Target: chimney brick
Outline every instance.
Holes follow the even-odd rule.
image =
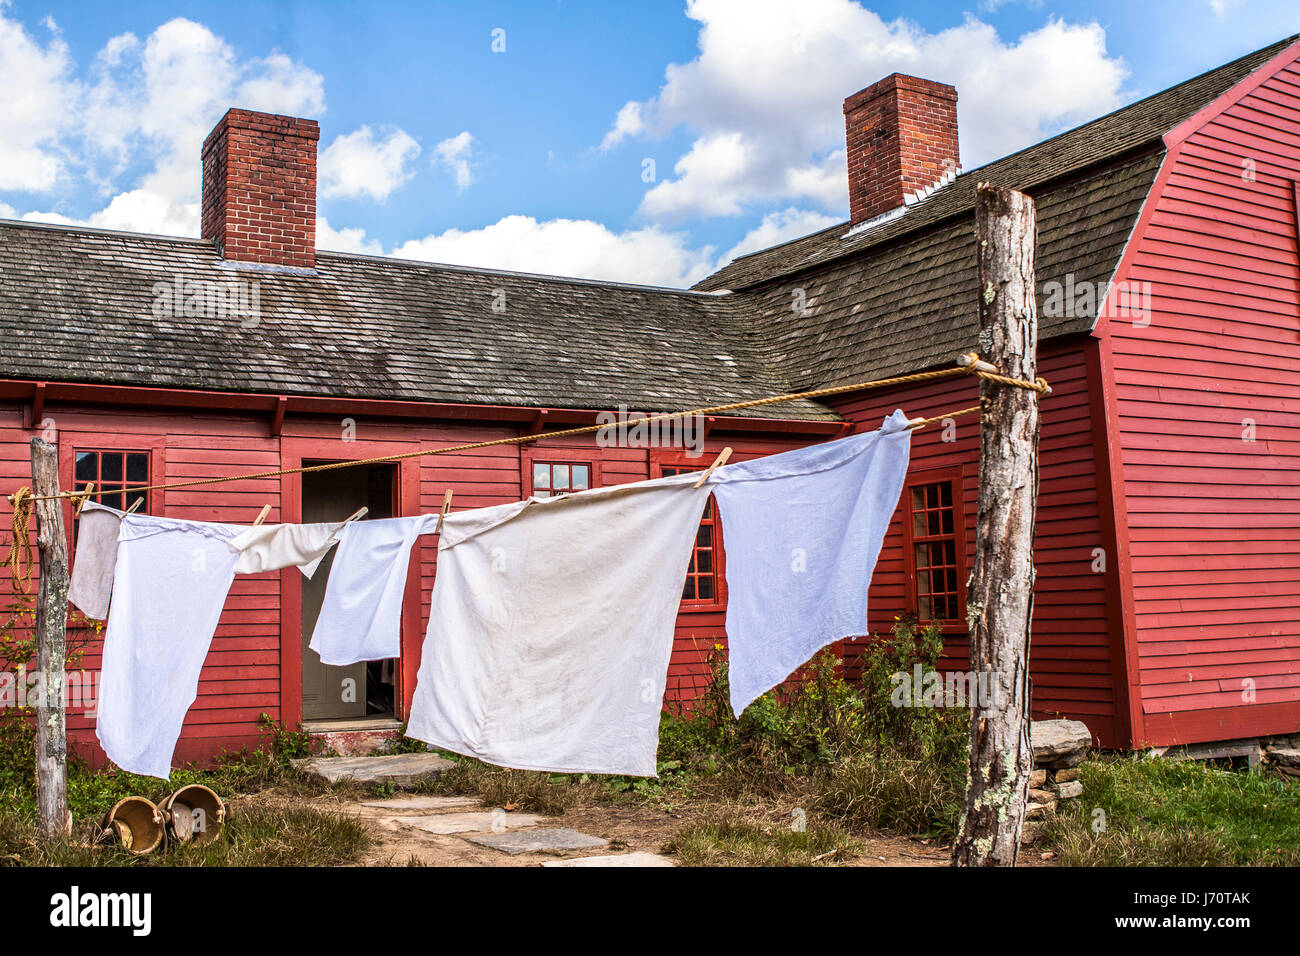
[[[847,98],[844,103],[851,222],[858,224],[903,205],[905,196],[931,186],[960,165],[956,110],[957,92],[953,86],[895,73]]]
[[[205,140],[202,149],[202,238],[215,240],[219,254],[227,260],[308,268],[315,266],[316,158],[319,127],[316,121],[231,108]]]

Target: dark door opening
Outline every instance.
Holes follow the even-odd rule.
[[[397,660],[372,661],[346,666],[325,665],[308,645],[320,611],[330,570],[337,548],[326,556],[311,579],[302,581],[302,655],[303,719],[310,720],[374,718],[391,717],[395,714]],[[395,465],[376,465],[302,474],[302,522],[311,523],[343,520],[364,505],[370,510],[363,520],[393,517],[397,490],[397,469]],[[303,461],[304,466],[323,462]]]

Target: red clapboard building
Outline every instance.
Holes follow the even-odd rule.
[[[727,444],[739,461],[875,428],[894,407],[924,418],[976,404],[977,381],[967,377],[731,412],[700,423],[695,449],[545,436],[610,411],[677,411],[945,367],[978,345],[973,218],[975,185],[983,180],[1032,194],[1038,209],[1039,369],[1054,389],[1044,400],[1032,661],[1034,716],[1083,719],[1103,746],[1163,745],[1258,737],[1300,731],[1300,276],[1300,43],[1291,38],[982,168],[961,172],[953,87],[895,74],[845,100],[850,221],[735,261],[688,292],[315,251],[315,122],[232,109],[204,144],[201,240],[0,222],[0,480],[8,491],[29,482],[29,437],[57,439],[64,488],[95,482],[130,504],[133,487],[371,458],[529,433],[538,441],[350,468],[143,493],[148,514],[248,523],[269,503],[272,521],[330,521],[367,505],[371,517],[436,511],[449,487],[459,509],[702,468]],[[395,728],[410,703],[435,568],[434,539],[425,537],[412,554],[400,660],[326,668],[306,646],[326,575],[307,581],[294,569],[235,580],[176,754],[183,763],[256,742],[259,714],[322,732]],[[949,667],[966,667],[964,587],[973,550],[979,425],[972,415],[916,432],[906,488],[871,585],[871,629],[883,633],[904,612],[944,626]],[[684,590],[668,689],[669,704],[697,694],[711,646],[725,642],[724,541],[707,513]],[[97,759],[91,720],[73,711],[72,737]],[[866,641],[844,642],[850,669]],[[99,649],[92,642],[82,663],[93,673]],[[347,682],[365,690],[348,701],[337,690]]]

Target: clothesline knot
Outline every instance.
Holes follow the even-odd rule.
[[[29,519],[32,505],[33,491],[29,486],[22,486],[10,496],[14,508],[12,528],[12,536],[6,562],[9,567],[14,590],[25,595],[29,593],[29,585],[33,564],[32,545],[29,534]]]

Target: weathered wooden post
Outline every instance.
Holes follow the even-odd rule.
[[[36,658],[40,690],[37,701],[36,765],[39,830],[45,838],[54,838],[68,834],[70,821],[67,797],[65,705],[64,693],[66,649],[67,594],[69,585],[68,558],[61,499],[40,500],[42,496],[59,495],[58,456],[56,447],[38,438],[31,438],[31,459],[39,551],[39,587],[35,621],[37,649]]]
[[[982,402],[980,478],[975,554],[968,590],[967,608],[971,642],[970,667],[974,673],[988,676],[982,686],[993,689],[992,700],[972,702],[969,777],[959,832],[953,848],[954,866],[1016,865],[1033,757],[1029,734],[1029,644],[1034,582],[1033,545],[1038,478],[1039,394],[1033,390],[982,380]],[[977,189],[976,214],[981,352],[1004,375],[1027,381],[1036,381],[1035,210],[1031,197],[982,182]]]

